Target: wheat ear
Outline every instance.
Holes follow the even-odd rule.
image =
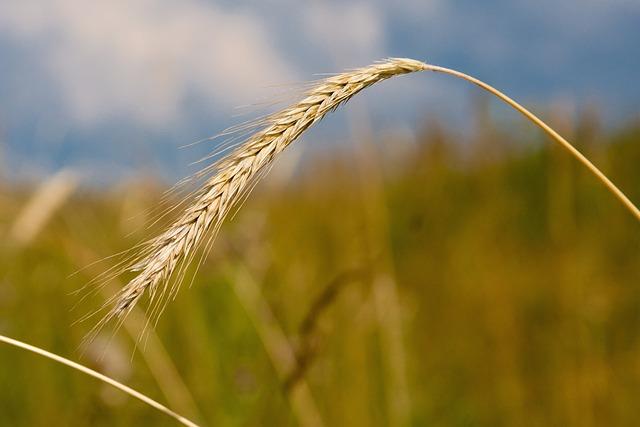
[[[431,71],[449,74],[470,81],[504,101],[546,132],[584,165],[640,220],[640,211],[615,185],[573,146],[533,114],[498,90],[472,77],[454,70],[426,64],[412,59],[392,58],[369,66],[333,76],[319,81],[309,90],[301,101],[258,122],[258,129],[226,157],[206,170],[215,171],[195,195],[191,203],[177,220],[162,234],[143,245],[138,254],[125,264],[123,271],[134,271],[138,275],[107,303],[110,309],[94,329],[93,334],[112,318],[122,320],[146,292],[151,297],[151,318],[157,318],[168,300],[175,295],[184,277],[184,268],[192,261],[195,251],[204,245],[206,253],[219,227],[232,208],[248,194],[257,180],[266,172],[276,156],[312,125],[365,88],[393,76],[422,71]]]
[[[426,65],[419,61],[408,59],[389,59],[369,66],[322,79],[310,89],[301,101],[260,121],[261,128],[225,158],[215,164],[215,173],[204,184],[181,216],[163,233],[143,246],[140,252],[124,267],[124,271],[133,271],[138,274],[108,303],[113,305],[94,330],[93,334],[109,320],[123,318],[137,303],[144,294],[149,293],[151,300],[151,317],[156,317],[168,299],[174,296],[183,279],[181,268],[190,262],[196,250],[211,239],[234,205],[250,192],[257,179],[266,172],[276,156],[312,125],[365,88],[393,76],[424,70]]]

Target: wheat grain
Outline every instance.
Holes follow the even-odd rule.
[[[134,307],[146,292],[151,297],[151,317],[157,317],[168,299],[174,296],[183,280],[182,267],[189,264],[198,248],[208,243],[232,208],[249,193],[258,179],[266,172],[276,156],[302,134],[305,130],[365,88],[393,76],[424,70],[427,64],[414,60],[393,58],[365,67],[326,78],[315,84],[301,101],[260,121],[258,130],[227,157],[215,164],[215,172],[195,195],[193,202],[175,222],[162,234],[145,244],[136,256],[122,270],[137,272],[137,276],[126,285],[110,302],[113,306],[99,323],[93,333],[107,322],[115,318],[122,318]]]
[[[246,197],[260,177],[267,172],[276,156],[302,134],[305,130],[365,88],[393,76],[420,71],[431,71],[449,74],[473,83],[497,97],[518,111],[543,130],[586,167],[640,220],[640,211],[605,175],[568,142],[533,114],[498,90],[477,79],[457,71],[410,59],[392,58],[369,66],[340,74],[318,81],[299,102],[283,110],[249,125],[231,129],[238,135],[246,135],[249,130],[258,129],[243,142],[238,145],[236,136],[230,140],[235,148],[229,155],[205,170],[199,177],[211,175],[196,193],[181,215],[164,233],[140,246],[134,256],[125,261],[118,273],[126,271],[135,272],[136,276],[104,305],[109,310],[88,336],[89,340],[106,323],[116,318],[119,323],[146,293],[150,298],[150,318],[157,320],[168,300],[174,297],[184,278],[184,269],[190,264],[198,249],[204,247],[204,254],[208,252],[217,231],[232,208]]]

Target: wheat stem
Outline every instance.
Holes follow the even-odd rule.
[[[538,126],[554,140],[564,148],[598,178],[631,213],[640,221],[640,211],[620,189],[602,172],[577,149],[564,138],[539,118],[524,107],[499,90],[480,80],[464,73],[448,68],[426,64],[426,70],[451,75],[463,79],[480,87],[498,98],[519,112],[529,120]]]
[[[89,368],[58,355],[15,339],[0,335],[0,341],[13,346],[29,351],[72,368],[93,377],[118,389],[162,412],[168,415],[184,425],[190,427],[198,427],[198,425],[186,418],[174,412],[168,408],[143,394],[107,376]]]

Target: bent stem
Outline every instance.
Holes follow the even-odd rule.
[[[454,76],[475,84],[498,98],[519,112],[539,127],[555,141],[563,147],[596,176],[623,204],[639,221],[640,219],[640,211],[618,187],[613,182],[579,151],[570,143],[540,119],[524,107],[497,89],[467,74],[451,69],[434,65],[426,64],[425,71],[430,71],[442,73]]]
[[[245,266],[237,265],[234,270],[231,266],[227,267],[229,276],[235,293],[250,319],[282,383],[286,385],[287,377],[296,370],[297,361],[295,352],[289,340],[278,323],[269,305],[261,294],[259,286]],[[308,385],[303,378],[296,386],[285,390],[295,416],[302,427],[322,427],[324,424]]]
[[[26,350],[70,367],[97,379],[118,389],[141,401],[173,418],[182,424],[189,427],[199,427],[198,425],[186,418],[174,412],[168,408],[143,394],[109,377],[89,368],[65,358],[34,346],[2,335],[0,335],[0,341],[13,346]]]

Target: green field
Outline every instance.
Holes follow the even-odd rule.
[[[81,362],[126,383],[205,425],[250,426],[326,425],[333,426],[631,426],[640,424],[640,224],[590,175],[565,153],[527,125],[480,123],[467,139],[432,122],[413,143],[393,138],[370,141],[365,138],[330,153],[305,152],[294,171],[285,171],[295,159],[283,159],[232,220],[227,221],[201,269],[186,273],[193,285],[184,287],[159,320],[156,330],[133,351],[145,320],[141,309],[112,337],[108,329],[81,356],[77,347],[93,322],[72,323],[98,305],[130,276],[106,283],[105,290],[81,302],[74,292],[115,263],[112,259],[90,264],[154,235],[163,224],[147,225],[164,189],[150,180],[123,184],[110,189],[79,189],[54,212],[33,240],[19,246],[9,234],[35,188],[4,183],[0,191],[0,332]],[[93,426],[176,425],[172,419],[82,374],[11,347],[0,344],[0,426]],[[610,131],[599,131],[592,116],[560,129],[636,201],[640,201],[640,127],[633,123]]]

